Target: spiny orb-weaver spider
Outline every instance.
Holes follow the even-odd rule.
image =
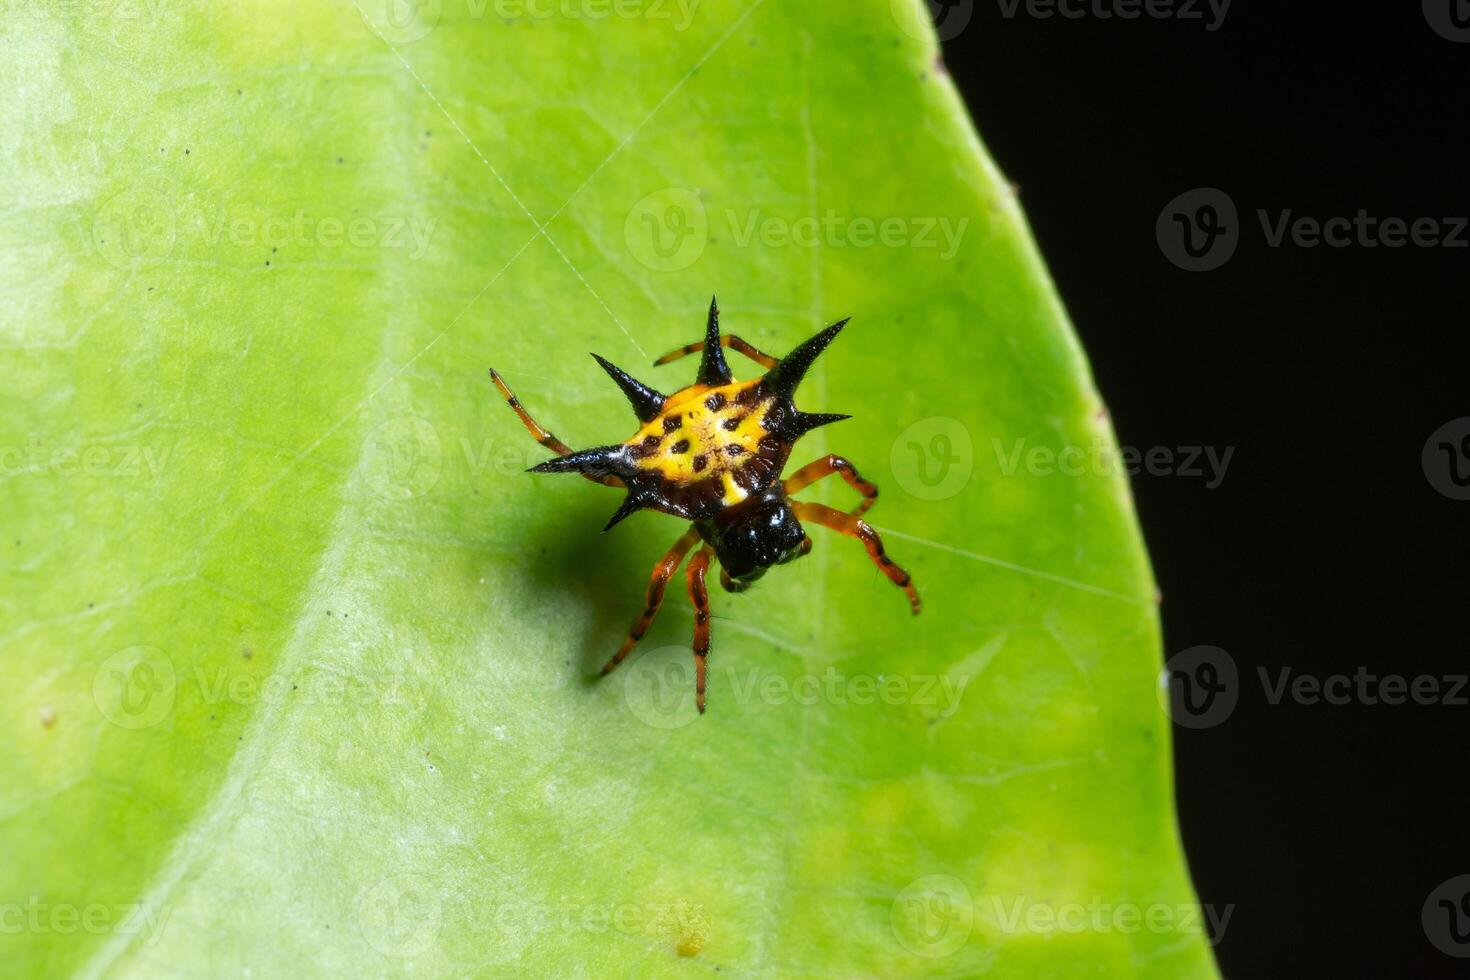
[[[721,585],[729,592],[744,591],[771,567],[808,554],[813,544],[799,521],[806,520],[862,541],[872,561],[907,595],[914,615],[922,605],[909,575],[886,555],[878,533],[859,517],[875,502],[879,490],[842,457],[827,454],[780,480],[795,442],[807,431],[851,416],[798,411],[792,395],[814,361],[848,322],[847,318],[829,326],[778,360],[734,335],[720,335],[718,305],[712,297],[705,338],[657,358],[655,366],[703,351],[695,383],[667,396],[645,386],[597,354],[592,355],[626,395],[643,427],[626,442],[574,452],[529,415],[493,367],[489,376],[533,437],[558,456],[531,468],[531,473],[576,472],[596,483],[628,489],[628,495],[604,528],[605,532],[638,509],[649,508],[694,522],[653,568],[644,610],[601,673],[614,671],[649,628],[661,604],[667,584],[698,540],[704,542],[686,567],[687,589],[695,611],[696,705],[701,714],[706,708],[706,670],[710,639],[708,590],[704,580],[712,557],[721,563]],[[817,503],[790,500],[788,496],[836,472],[864,498],[849,514]],[[735,381],[721,348],[732,348],[768,370],[759,379]]]

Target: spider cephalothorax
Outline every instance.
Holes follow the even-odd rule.
[[[803,413],[794,404],[795,391],[816,358],[849,321],[830,325],[779,360],[720,330],[718,304],[711,300],[705,338],[658,358],[656,366],[703,351],[695,383],[668,396],[648,387],[597,355],[593,355],[626,395],[642,426],[628,441],[575,452],[534,421],[493,368],[491,378],[533,436],[558,456],[532,468],[533,472],[576,472],[593,481],[627,489],[627,496],[603,529],[607,531],[636,510],[648,508],[693,521],[693,525],[655,567],[644,612],[602,673],[609,673],[624,659],[652,622],[668,582],[696,541],[705,542],[687,568],[690,595],[696,610],[695,644],[697,705],[702,713],[705,706],[705,670],[709,636],[706,573],[712,557],[720,560],[722,585],[731,592],[742,591],[771,567],[807,554],[812,546],[801,525],[802,518],[857,538],[888,577],[907,592],[914,614],[921,606],[909,576],[886,556],[877,533],[858,517],[875,501],[878,491],[843,458],[831,454],[806,465],[784,481],[780,479],[796,440],[816,427],[849,417],[845,415]],[[838,473],[865,498],[850,514],[788,496],[832,473]],[[735,381],[723,355],[724,346],[739,351],[767,369],[761,378]]]

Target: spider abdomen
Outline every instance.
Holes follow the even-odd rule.
[[[775,430],[786,416],[779,398],[765,390],[760,379],[716,386],[694,384],[667,397],[661,411],[624,444],[637,470],[629,479],[636,484],[646,484],[649,495],[696,520],[707,518],[770,487],[779,477],[793,446]]]

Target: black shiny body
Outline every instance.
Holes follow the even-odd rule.
[[[711,518],[694,522],[701,538],[712,546],[721,564],[734,582],[744,586],[760,578],[769,567],[791,561],[800,554],[806,535],[792,509],[782,486],[776,483],[739,504],[724,509]],[[741,591],[726,584],[731,591]]]

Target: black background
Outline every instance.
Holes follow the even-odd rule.
[[[945,60],[1001,169],[1020,187],[1021,201],[1083,341],[1122,445],[1235,448],[1218,489],[1195,477],[1136,475],[1131,482],[1161,589],[1166,656],[1202,643],[1224,647],[1239,668],[1239,704],[1223,724],[1202,730],[1174,729],[1181,829],[1201,902],[1235,909],[1215,952],[1226,976],[1466,975],[1470,962],[1437,951],[1420,922],[1425,899],[1445,879],[1470,872],[1470,824],[1466,818],[1469,706],[1269,703],[1257,670],[1311,674],[1465,674],[1466,550],[1470,505],[1436,493],[1421,468],[1420,451],[1438,426],[1470,413],[1464,296],[1470,248],[1268,247],[1256,210],[1313,217],[1446,218],[1470,214],[1465,105],[1470,92],[1470,44],[1453,43],[1432,30],[1419,3],[1296,6],[1236,0],[1215,32],[1202,20],[1033,17],[1023,3],[1010,18],[999,0],[950,0],[948,15],[971,18],[945,45]],[[1223,189],[1239,209],[1239,248],[1215,271],[1185,272],[1163,257],[1154,222],[1174,196],[1198,186]]]

